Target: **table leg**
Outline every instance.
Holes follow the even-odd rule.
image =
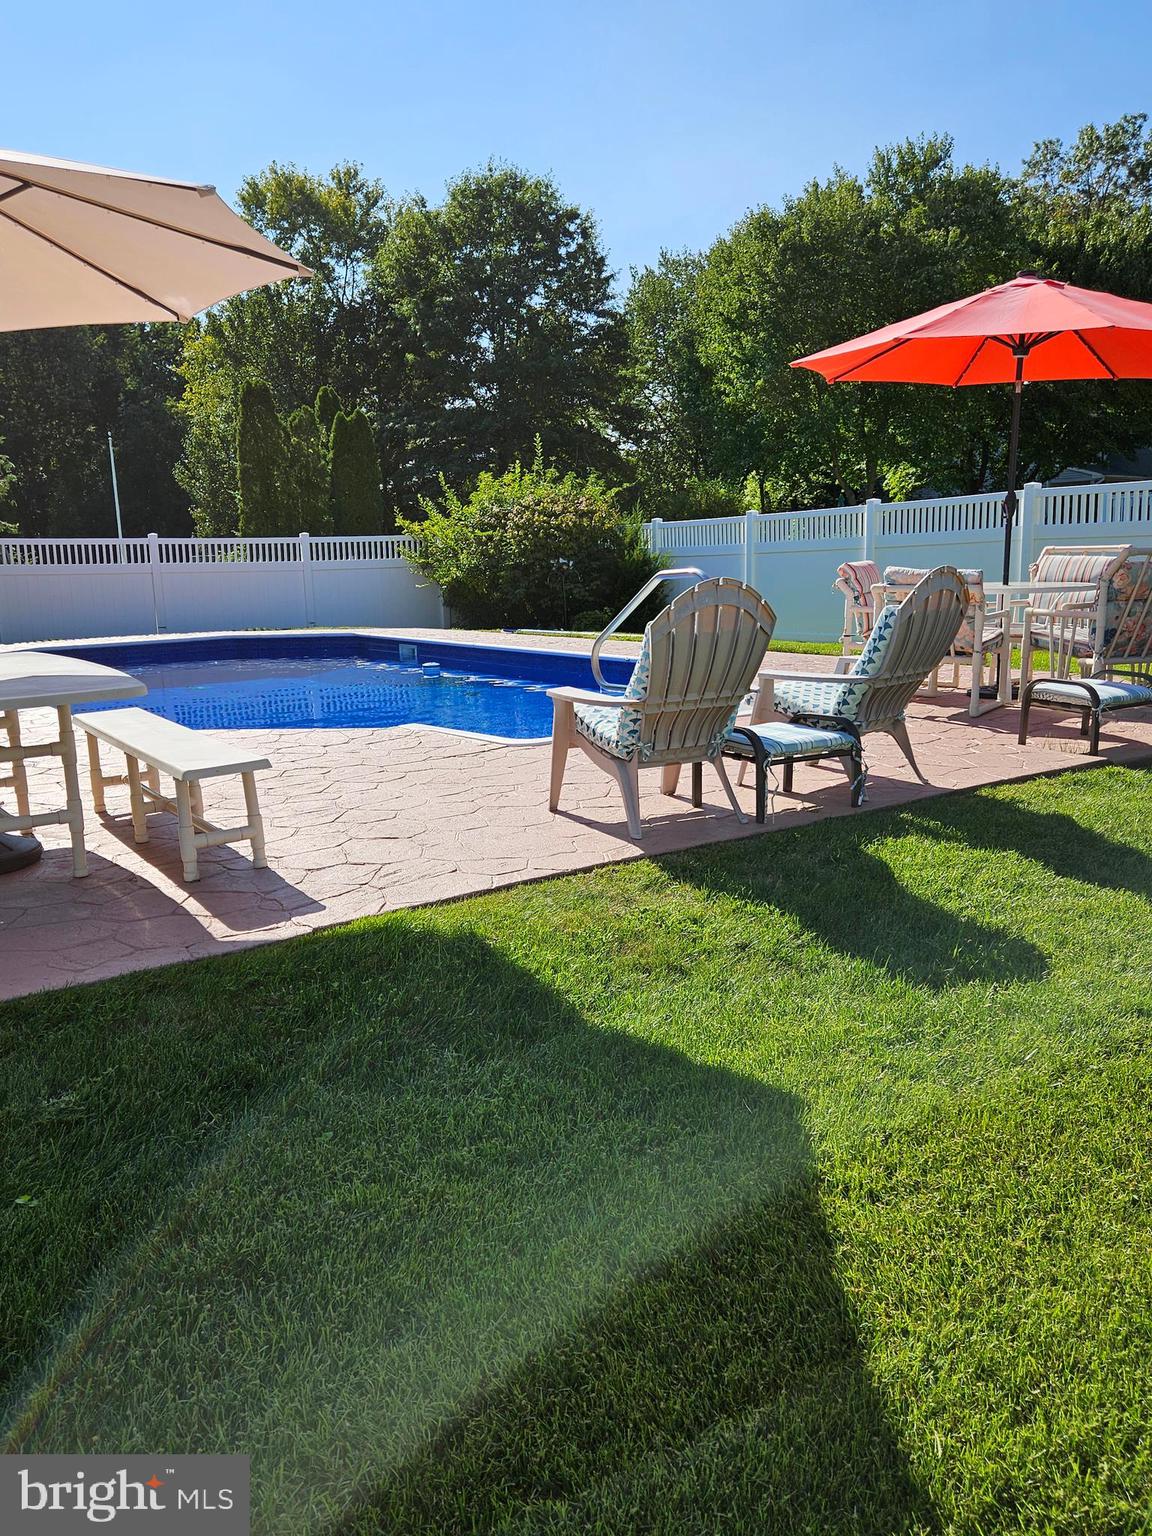
[[[84,839],[84,817],[78,777],[77,758],[71,708],[65,705],[56,708],[59,732],[59,748],[65,785],[67,824],[70,830],[74,877],[80,878],[89,874]]]
[[[28,816],[30,805],[27,782],[27,771],[23,759],[18,756],[11,763],[11,776],[10,781],[15,797],[18,816]],[[10,748],[19,749],[22,744],[21,730],[18,710],[12,710],[4,713],[0,720],[7,732]],[[20,831],[26,834],[30,829],[20,827]]]

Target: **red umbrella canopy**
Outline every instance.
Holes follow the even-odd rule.
[[[957,386],[1011,383],[1017,380],[1152,378],[1152,305],[1022,273],[1008,282],[794,361],[791,366],[813,369],[831,382],[912,382]]]

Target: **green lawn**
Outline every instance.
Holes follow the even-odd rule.
[[[1104,1536],[1152,1530],[1152,1154],[1149,944],[1152,879],[1152,772],[1108,768],[927,802],[387,918],[240,955],[8,1005],[0,1014],[4,1055],[3,1337],[10,1390],[7,1450],[250,1451],[263,1534],[650,1533],[1028,1532]]]

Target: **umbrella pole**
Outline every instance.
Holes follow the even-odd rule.
[[[1015,348],[1016,367],[1011,418],[1006,494],[1004,498],[1002,515],[1004,531],[1002,581],[1007,586],[1011,581],[1011,565],[1013,530],[1017,506],[1016,482],[1018,471],[1018,458],[1023,371],[1026,352],[1020,347]],[[980,689],[982,697],[999,697],[1000,691],[1002,658],[998,650],[994,684]],[[1005,622],[1010,623],[1011,606],[1005,602]]]
[[[1013,530],[1017,506],[1016,486],[1018,470],[1018,458],[1022,389],[1025,355],[1024,350],[1016,349],[1016,370],[1011,418],[1007,479],[1008,485],[1003,505],[1004,540],[1002,580],[1005,585],[1012,580],[1011,565]]]

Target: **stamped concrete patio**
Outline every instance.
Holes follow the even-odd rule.
[[[43,828],[44,858],[33,868],[0,879],[0,996],[9,997],[297,935],[326,925],[600,865],[783,828],[1096,761],[1152,761],[1152,711],[1131,712],[1105,732],[1100,758],[1090,760],[1073,719],[1037,710],[1028,747],[1017,746],[1015,708],[969,721],[964,695],[917,700],[908,714],[911,735],[929,785],[919,784],[888,737],[867,737],[868,801],[862,810],[850,813],[846,778],[837,764],[799,765],[794,795],[777,794],[771,826],[740,825],[726,810],[716,777],[705,771],[705,808],[694,811],[686,798],[688,775],[676,800],[660,795],[658,772],[640,776],[647,834],[640,846],[628,840],[618,789],[579,753],[573,754],[560,815],[547,810],[548,746],[538,743],[507,744],[413,725],[386,730],[289,730],[234,733],[269,756],[274,768],[260,777],[270,867],[255,871],[244,853],[223,847],[201,853],[202,879],[191,887],[182,883],[174,817],[153,815],[150,844],[134,845],[125,790],[109,790],[109,817],[102,821],[87,807],[91,876],[74,881],[63,828]],[[210,815],[221,823],[243,820],[239,786],[226,781],[205,791]],[[59,765],[35,759],[29,769],[34,805],[60,802]],[[457,634],[461,638],[587,650],[586,642]],[[775,655],[780,670],[830,670],[831,657]],[[444,631],[388,631],[427,639],[444,638]],[[27,715],[24,739],[35,740],[39,721]],[[751,816],[751,782],[737,793]]]

